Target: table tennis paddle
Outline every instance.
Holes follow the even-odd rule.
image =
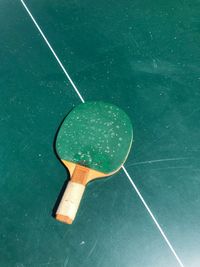
[[[87,183],[94,179],[109,176],[113,174],[119,170],[125,161],[127,157],[131,147],[133,137],[131,121],[124,111],[114,105],[102,102],[86,102],[75,107],[64,120],[58,132],[56,140],[56,150],[58,155],[63,163],[69,170],[71,178],[67,186],[57,210],[56,215],[56,219],[65,223],[71,224],[75,217]]]

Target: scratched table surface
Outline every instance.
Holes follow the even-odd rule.
[[[38,267],[42,266],[57,267],[176,267],[180,266],[200,267],[200,232],[199,228],[200,216],[200,47],[200,2],[193,0],[177,1],[103,0],[99,1],[63,0],[29,0],[25,1],[30,14],[20,0],[1,0],[0,5],[0,152],[1,157],[0,172],[0,209],[1,213],[0,234],[0,267]],[[31,14],[73,80],[84,100],[100,100],[113,103],[125,110],[132,120],[134,129],[134,146],[125,165],[126,169],[155,218],[152,218],[123,170],[112,177],[89,183],[74,225],[66,225],[54,220],[52,213],[61,189],[69,177],[66,170],[56,157],[54,150],[54,138],[59,125],[67,113],[81,101],[31,18]],[[166,238],[160,233],[157,222]]]

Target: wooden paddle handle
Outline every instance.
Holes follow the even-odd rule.
[[[69,181],[58,208],[56,214],[56,219],[65,223],[72,224],[73,220],[74,220],[81,200],[85,189],[85,186],[87,182],[87,178],[89,171],[89,169],[83,166],[78,165],[77,164],[73,173],[71,181]]]
[[[72,223],[75,218],[78,208],[84,192],[85,188],[85,186],[79,183],[69,181],[58,208],[56,214],[56,219],[65,223],[72,224]]]

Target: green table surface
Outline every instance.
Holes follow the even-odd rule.
[[[76,85],[84,99],[110,102],[119,106],[130,116],[134,126],[134,144],[125,166],[185,267],[200,267],[200,104],[200,2],[195,0],[175,1],[104,0],[98,1],[84,0],[27,0],[26,4],[43,31]],[[0,5],[0,193],[1,198],[0,205],[1,218],[0,227],[0,267],[7,267],[177,267],[181,266],[173,254],[123,171],[110,178],[100,180],[89,184],[75,222],[71,226],[60,223],[52,217],[52,211],[61,190],[68,176],[67,172],[56,156],[54,150],[54,140],[59,124],[70,110],[81,102],[20,0],[1,0]]]

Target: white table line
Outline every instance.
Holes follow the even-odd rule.
[[[122,166],[122,168],[129,180],[131,184],[135,190],[138,196],[142,202],[144,206],[148,212],[150,216],[154,222],[161,234],[164,239],[169,247],[171,251],[174,255],[181,267],[185,267],[184,266],[182,262],[176,252],[166,235],[158,222],[152,212],[150,208],[144,199],[139,190],[133,181],[133,180],[124,166]]]
[[[61,62],[56,53],[50,44],[46,37],[41,28],[36,21],[28,8],[23,0],[20,0],[27,12],[31,18],[33,22],[37,28],[44,40],[53,54],[58,63],[63,71],[67,78],[78,95],[80,99],[83,103],[85,102],[82,96],[74,83],[68,73],[66,69]]]
[[[139,190],[133,181],[133,180],[129,174],[124,166],[122,166],[122,168],[125,174],[130,182],[132,186],[135,190],[138,196],[142,202],[144,206],[148,212],[165,241],[173,254],[181,267],[185,267],[180,259],[172,245],[153,214],[151,210],[144,199]],[[64,73],[73,87],[75,91],[78,95],[83,104],[85,101],[79,91],[70,77],[68,73],[58,57],[56,53],[50,44],[45,35],[38,24],[34,18],[32,14],[23,0],[20,0],[24,7],[27,12],[35,25],[46,43],[53,54],[55,58],[59,64]]]

